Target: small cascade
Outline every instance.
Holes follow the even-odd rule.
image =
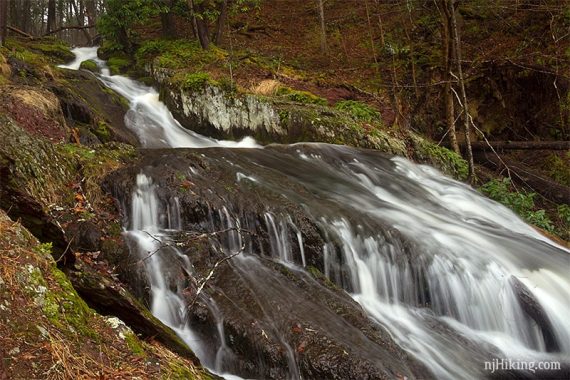
[[[398,158],[352,148],[322,144],[271,147],[232,151],[232,161],[225,157],[229,147],[259,147],[249,138],[238,143],[213,140],[182,128],[159,99],[156,90],[129,79],[104,72],[98,78],[132,102],[126,121],[147,148],[181,147],[206,148],[202,156],[225,167],[240,189],[249,189],[256,197],[263,192],[273,195],[256,218],[235,211],[239,209],[229,196],[225,206],[213,209],[206,223],[210,232],[225,230],[217,239],[215,248],[225,256],[240,252],[229,264],[233,283],[248,291],[264,339],[274,341],[285,360],[289,379],[301,379],[299,348],[290,344],[291,325],[277,323],[285,316],[303,316],[350,346],[352,351],[374,363],[380,349],[344,324],[317,299],[312,299],[302,286],[289,283],[286,276],[275,274],[276,266],[312,278],[305,271],[310,263],[322,266],[325,277],[348,292],[374,322],[388,331],[393,341],[424,364],[435,377],[443,379],[478,379],[486,376],[483,363],[497,357],[532,361],[547,360],[567,361],[570,353],[570,282],[570,252],[541,235],[506,208],[486,198],[464,184],[445,177],[435,169]],[[186,285],[175,272],[194,273],[191,261],[168,241],[171,231],[185,229],[180,215],[185,206],[180,197],[159,205],[153,180],[145,174],[138,174],[131,204],[130,225],[126,235],[144,266],[150,288],[151,313],[175,330],[205,364],[217,372],[234,371],[231,339],[226,339],[224,324],[228,319],[212,295],[204,294],[202,298],[217,322],[218,346],[204,348],[188,323],[187,306],[181,294]],[[321,237],[319,249],[307,243],[307,236],[295,215],[273,205],[284,199],[302,209]],[[546,318],[542,322],[526,310],[519,294],[521,286]],[[66,67],[78,69],[81,59],[93,58],[93,50],[75,50],[78,59]],[[210,175],[190,166],[188,172],[197,177]],[[240,229],[252,231],[252,236],[244,237]],[[251,361],[263,366],[261,359]]]

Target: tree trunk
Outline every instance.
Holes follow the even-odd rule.
[[[443,55],[444,62],[443,63],[444,69],[443,78],[445,82],[444,97],[444,105],[446,125],[449,136],[449,140],[451,147],[456,153],[460,153],[459,145],[458,145],[455,122],[455,113],[454,100],[452,90],[452,81],[453,79],[451,73],[455,55],[454,50],[454,45],[451,40],[450,31],[451,22],[449,9],[447,5],[447,0],[444,0],[436,4],[440,13],[443,32],[443,39],[442,44],[444,54]],[[443,9],[443,12],[439,9],[440,5]]]
[[[76,4],[75,0],[72,0],[71,3],[73,7],[79,26],[83,26],[84,20],[81,16]],[[90,46],[92,45],[92,38],[89,32],[88,33],[88,28],[77,28],[82,31],[86,39],[87,44]]]
[[[162,36],[166,38],[174,38],[176,35],[176,31],[173,14],[170,12],[160,13],[161,26],[162,32]]]
[[[220,6],[220,13],[217,20],[216,31],[214,38],[214,44],[219,46],[222,42],[224,29],[227,21],[228,11],[228,0],[223,0]]]
[[[6,38],[7,30],[7,24],[8,2],[6,1],[0,1],[0,46],[3,46]]]
[[[451,30],[452,40],[454,41],[456,64],[460,89],[460,93],[463,110],[463,117],[465,140],[467,159],[469,170],[469,180],[474,180],[475,176],[474,169],[473,155],[470,140],[470,125],[467,99],[461,63],[461,46],[459,30],[456,18],[455,4],[456,4],[455,0],[447,0],[449,9],[451,16]]]
[[[23,1],[22,12],[22,18],[21,27],[22,31],[29,33],[30,32],[29,27],[30,27],[31,15],[31,4],[30,0],[25,0]]]
[[[48,33],[55,29],[56,27],[56,0],[49,0],[48,2],[47,27],[47,31]]]
[[[209,35],[208,24],[205,18],[203,6],[202,4],[196,6],[193,0],[188,0],[188,4],[192,12],[192,21],[199,39],[200,44],[203,49],[207,49],[209,46]]]
[[[326,29],[325,21],[324,8],[323,0],[318,0],[319,16],[321,31],[321,51],[323,54],[327,54],[328,50],[327,44]]]

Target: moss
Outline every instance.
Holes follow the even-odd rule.
[[[356,119],[370,122],[375,121],[380,122],[380,114],[378,111],[366,104],[358,101],[349,100],[340,101],[335,104],[335,108],[339,110],[347,112]]]
[[[111,130],[107,123],[103,121],[98,121],[96,129],[93,131],[97,137],[98,137],[101,142],[106,142],[110,141],[111,137]]]
[[[96,63],[92,60],[86,60],[88,61],[83,61],[80,66],[81,69],[84,69],[95,73],[100,71]]]
[[[198,41],[157,39],[144,42],[135,54],[136,60],[139,67],[143,67],[148,63],[153,63],[156,67],[175,69],[180,69],[187,68],[193,71],[201,71],[205,65],[223,60],[228,56],[226,52],[214,46],[206,50],[201,49]]]
[[[326,105],[328,104],[327,100],[318,96],[307,91],[301,91],[295,90],[291,88],[282,86],[278,88],[276,95],[283,97],[291,101],[306,104],[311,104]]]
[[[190,73],[185,75],[181,81],[181,86],[183,89],[195,91],[204,88],[205,85],[213,82],[209,74],[204,72],[198,72],[194,73]]]
[[[124,338],[125,342],[132,353],[138,356],[143,357],[147,357],[147,354],[141,343],[137,337],[133,332],[128,332],[124,334]]]
[[[68,46],[63,41],[50,37],[33,40],[26,40],[11,38],[7,38],[5,45],[12,57],[33,65],[44,65],[51,62],[55,62],[60,63],[70,61],[75,57]]]
[[[132,65],[132,63],[128,57],[124,56],[113,56],[108,59],[107,63],[109,67],[110,71],[111,74],[114,75],[122,73],[124,73],[128,67]]]
[[[435,166],[447,174],[452,176],[457,179],[464,180],[468,177],[468,164],[460,155],[444,147],[442,147],[430,142],[423,138],[410,132],[408,135],[412,144],[413,154],[415,159],[426,162]]]
[[[28,264],[24,268],[26,288],[27,293],[33,298],[35,303],[40,306],[44,314],[49,321],[60,330],[72,336],[78,334],[84,338],[98,339],[98,334],[90,328],[89,319],[93,316],[93,312],[78,295],[66,276],[56,267],[55,262],[50,259],[51,263],[48,264],[49,271],[45,273],[38,267]],[[55,287],[48,283],[46,279],[46,274],[51,281],[55,282]]]
[[[102,91],[112,97],[113,101],[117,104],[122,106],[123,108],[127,109],[131,106],[130,105],[129,101],[123,96],[116,92],[110,88],[102,85],[101,89]]]

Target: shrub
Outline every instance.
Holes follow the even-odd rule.
[[[520,216],[527,222],[539,227],[549,232],[554,232],[554,227],[552,222],[546,214],[544,209],[536,210],[534,200],[536,193],[530,193],[523,191],[511,191],[511,178],[505,178],[501,180],[494,179],[481,186],[480,190],[492,199],[508,207]]]

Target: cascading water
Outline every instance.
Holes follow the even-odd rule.
[[[570,279],[570,252],[548,240],[524,223],[509,210],[481,196],[467,186],[445,177],[435,170],[397,157],[389,159],[382,155],[350,148],[320,144],[306,144],[244,151],[204,150],[210,159],[230,162],[236,185],[263,188],[301,206],[317,225],[325,242],[321,250],[325,276],[348,291],[372,319],[387,329],[398,344],[425,364],[437,378],[449,379],[485,377],[483,362],[495,357],[532,361],[547,360],[568,361],[570,352]],[[128,234],[145,263],[151,290],[151,312],[181,336],[207,365],[222,373],[233,354],[226,343],[221,314],[212,298],[206,300],[217,319],[220,341],[213,357],[200,345],[187,322],[181,284],[169,276],[164,263],[176,263],[188,273],[194,272],[187,257],[168,244],[168,229],[182,229],[177,204],[159,205],[151,178],[140,173],[132,200],[131,223]],[[126,123],[137,133],[144,147],[258,147],[250,138],[237,143],[212,140],[182,128],[158,99],[157,91],[121,76],[112,76],[104,70],[99,79],[132,102]],[[244,253],[232,259],[233,269],[250,285],[267,320],[268,333],[277,336],[287,361],[290,378],[301,378],[297,353],[279,333],[279,327],[270,323],[271,316],[281,311],[273,310],[270,297],[286,297],[252,245],[248,244]],[[262,218],[264,224],[250,227],[266,231],[271,249],[262,255],[301,271],[307,262],[302,232],[291,215],[279,215],[267,210]],[[244,243],[240,234],[231,231],[221,242],[227,255],[240,249]],[[544,318],[526,310],[520,299],[521,286],[535,301]],[[226,208],[217,217],[221,224],[212,223],[211,230],[237,227]],[[66,67],[77,69],[81,60],[96,58],[96,49],[75,49],[77,60]],[[188,168],[188,177],[208,176],[193,168]],[[293,186],[282,188],[278,178],[286,178]]]

